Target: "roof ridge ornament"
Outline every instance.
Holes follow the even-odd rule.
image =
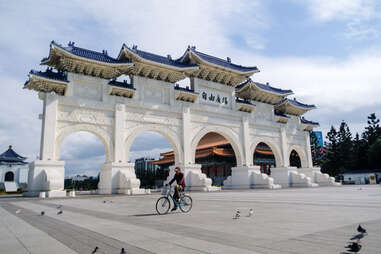
[[[132,49],[136,51],[138,47],[137,45],[133,44]]]
[[[74,41],[69,41],[68,46],[70,47],[74,47],[75,43]]]
[[[172,58],[170,54],[167,55],[168,60],[172,60]]]
[[[103,49],[105,50],[102,50],[102,54],[106,55],[107,57],[108,55],[108,54],[107,50]]]
[[[231,63],[231,58],[229,57],[227,57],[227,62],[230,63]]]

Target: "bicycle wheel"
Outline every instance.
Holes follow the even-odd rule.
[[[157,200],[156,205],[156,209],[157,213],[161,215],[164,214],[168,213],[168,212],[170,208],[170,202],[168,198],[166,197],[161,197]]]
[[[189,212],[192,208],[192,198],[190,196],[186,195],[185,194],[183,198],[181,198],[180,205],[179,207],[181,211],[185,213]]]

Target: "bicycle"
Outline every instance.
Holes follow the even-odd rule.
[[[179,203],[176,200],[173,196],[171,192],[171,187],[167,188],[163,188],[163,193],[162,191],[163,196],[158,199],[156,203],[156,210],[159,215],[167,214],[170,208],[170,199],[168,198],[171,198],[174,204],[179,207],[182,212],[186,213],[190,211],[192,207],[192,198],[188,195],[183,194],[185,193],[179,193],[180,199]]]

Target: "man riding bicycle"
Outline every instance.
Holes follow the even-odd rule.
[[[177,186],[176,184],[174,195],[173,196],[178,203],[179,201],[179,192],[180,192],[184,191],[185,187],[185,180],[184,175],[179,167],[177,167],[173,170],[175,170],[175,174],[173,178],[169,183],[170,186],[176,179]],[[175,211],[177,208],[177,206],[175,202],[173,209],[172,207],[171,211]],[[165,185],[168,186],[168,184]]]

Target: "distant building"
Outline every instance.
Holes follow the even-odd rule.
[[[324,145],[323,139],[323,135],[321,131],[313,131],[313,133],[314,133],[317,140],[318,145],[321,147],[325,146]]]
[[[372,170],[352,170],[344,171],[341,173],[342,177],[344,183],[351,184],[371,184],[380,183],[381,181],[381,169],[374,169]]]
[[[72,179],[71,177],[72,181],[83,181],[88,179],[91,178],[85,175],[80,176],[82,175],[75,175],[77,176],[73,176]]]
[[[21,156],[14,151],[10,145],[8,150],[1,154],[0,155],[0,189],[4,189],[8,192],[13,192],[17,191],[17,189],[21,188],[25,189],[27,187],[28,173],[28,164],[26,161],[25,163],[26,157]]]
[[[151,172],[149,173],[155,174],[158,169],[160,169],[160,166],[152,164],[151,162],[155,160],[154,158],[149,158],[143,157],[135,160],[135,171],[136,175],[142,175],[146,173],[147,172]]]

